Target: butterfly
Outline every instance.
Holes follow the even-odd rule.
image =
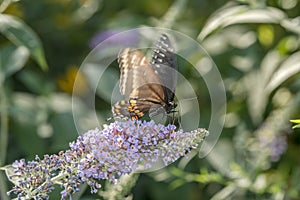
[[[149,61],[145,55],[139,50],[127,48],[122,50],[119,54],[118,60],[120,71],[120,91],[123,96],[129,100],[118,101],[112,108],[113,117],[124,118],[129,118],[133,120],[137,120],[151,110],[155,116],[158,113],[160,108],[164,109],[166,113],[171,113],[175,109],[177,105],[174,101],[174,94],[177,81],[177,68],[176,57],[173,46],[171,44],[170,40],[166,34],[162,34],[154,47],[151,61]]]

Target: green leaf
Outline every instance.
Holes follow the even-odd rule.
[[[0,49],[0,74],[6,78],[23,68],[29,56],[29,52],[27,48],[23,46],[19,46],[17,47],[13,45],[8,45]],[[1,77],[0,79],[1,81]]]
[[[295,123],[299,123],[300,125],[300,119],[296,119],[294,120],[290,120],[290,122]]]
[[[219,10],[209,19],[199,35],[198,39],[202,41],[210,34],[220,28],[224,28],[230,25],[245,23],[271,23],[280,24],[282,20],[287,18],[285,14],[280,10],[276,8],[270,7],[256,9],[252,9],[252,8],[248,6],[243,5],[241,6],[236,6]]]
[[[25,46],[29,51],[31,55],[40,66],[43,70],[47,70],[48,68],[45,58],[43,49],[39,38],[33,30],[22,21],[19,19],[15,17],[8,15],[4,14],[0,14],[0,32],[5,36],[13,43],[18,46]]]
[[[300,128],[300,124],[296,125],[292,127],[293,129]]]
[[[121,97],[116,95],[118,94],[112,94],[111,90],[112,91],[114,91],[115,86],[118,81],[118,76],[119,76],[115,70],[110,68],[106,69],[105,68],[104,66],[93,64],[89,64],[89,67],[84,69],[84,72],[86,76],[88,81],[90,81],[91,85],[94,83],[98,82],[96,93],[99,96],[107,102],[110,103],[115,100],[116,97]]]
[[[292,128],[295,129],[296,128],[300,128],[300,119],[295,119],[297,120],[290,120],[290,122],[294,123],[298,123],[298,124],[293,126]]]
[[[234,152],[233,145],[231,141],[227,139],[221,139],[223,140],[219,140],[217,144],[207,157],[207,159],[214,168],[217,169],[220,174],[223,175],[229,176],[231,173],[230,165],[234,160]]]
[[[4,12],[12,2],[15,2],[19,0],[0,0],[0,13]]]
[[[238,190],[239,189],[235,186],[233,185],[229,185],[225,187],[220,190],[216,193],[214,195],[211,199],[213,200],[228,199],[232,199],[232,194]]]
[[[281,84],[289,78],[299,73],[300,71],[300,51],[298,51],[287,57],[287,58],[279,67],[272,77],[272,78],[268,84],[267,84],[265,89],[269,94]]]
[[[42,76],[38,73],[33,71],[27,70],[26,71],[24,70],[19,73],[17,77],[23,84],[25,86],[31,91],[38,94],[42,94],[44,95],[49,94],[53,91],[55,87],[54,83],[46,80],[45,77]]]
[[[259,123],[262,119],[263,114],[267,105],[270,93],[266,92],[266,88],[279,65],[282,60],[282,58],[278,51],[272,50],[267,53],[261,62],[261,66],[259,70],[253,71],[247,74],[243,79],[244,84],[249,96],[247,100],[250,114],[252,119],[255,124]]]

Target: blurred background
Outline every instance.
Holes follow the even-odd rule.
[[[131,179],[130,183],[122,185],[116,190],[113,186],[103,183],[103,192],[91,195],[89,189],[84,190],[72,199],[138,199],[157,200],[169,198],[195,200],[204,199],[274,199],[279,200],[300,199],[300,138],[298,129],[293,130],[289,120],[299,118],[300,92],[300,50],[300,2],[296,0],[247,0],[233,1],[203,0],[129,1],[105,0],[41,0],[37,1],[23,0],[0,0],[0,127],[0,167],[22,158],[32,160],[37,155],[52,154],[68,148],[68,144],[78,136],[72,114],[72,91],[76,75],[79,82],[76,92],[73,97],[78,115],[82,117],[81,128],[86,130],[95,128],[96,123],[90,119],[91,114],[83,100],[90,94],[89,75],[77,71],[88,53],[99,43],[115,33],[128,29],[148,26],[170,28],[185,34],[198,41],[206,50],[218,67],[226,87],[227,107],[225,119],[225,126],[218,142],[211,153],[202,160],[195,156],[188,161],[179,161],[161,170],[150,173],[145,173]],[[179,70],[194,88],[198,98],[201,112],[201,120],[199,127],[208,128],[211,102],[205,84],[193,67],[182,61]],[[99,123],[106,123],[105,119],[111,116],[111,103],[105,90],[96,91],[95,104]],[[6,193],[12,185],[1,171],[0,184],[1,194],[0,199],[8,199]],[[119,75],[117,63],[113,62],[110,74],[107,81],[118,81]],[[59,199],[59,189],[52,194],[51,199]],[[197,59],[191,51],[189,57]]]

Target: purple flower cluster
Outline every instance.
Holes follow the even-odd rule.
[[[13,193],[20,199],[48,199],[48,195],[54,188],[54,182],[53,177],[58,176],[57,171],[62,165],[62,161],[59,155],[45,155],[43,161],[37,155],[34,161],[25,162],[25,159],[21,159],[20,161],[15,161],[11,166],[7,167],[7,171],[11,170],[13,172],[7,173],[9,180],[15,184],[14,188],[8,192],[8,195],[12,195],[10,194]]]
[[[122,33],[122,30],[106,30],[108,31],[104,31],[96,33],[92,38],[89,43],[90,48],[94,49],[97,45],[106,40],[107,43],[114,45],[118,45],[131,46],[137,43],[138,41],[138,36],[139,36],[137,32],[129,31],[131,32],[123,32],[123,34],[117,35],[115,34]]]
[[[269,143],[270,151],[270,155],[271,161],[275,162],[279,160],[280,159],[282,154],[286,151],[288,145],[287,143],[287,139],[286,135],[280,135],[275,138],[277,139],[272,140],[270,144]]]
[[[14,193],[20,199],[28,199],[32,198],[37,199],[48,199],[48,194],[54,189],[53,185],[58,184],[63,188],[61,195],[62,199],[78,191],[81,184],[86,182],[91,188],[91,192],[95,194],[101,186],[98,181],[104,179],[110,180],[111,182],[116,183],[120,176],[134,172],[140,164],[145,168],[150,168],[158,159],[162,158],[166,166],[182,156],[185,156],[192,148],[196,148],[208,133],[205,129],[199,129],[189,132],[175,131],[176,127],[172,125],[165,126],[160,124],[156,124],[152,121],[148,122],[135,121],[116,122],[104,126],[103,130],[96,129],[88,131],[82,135],[74,142],[70,143],[70,149],[57,155],[45,155],[43,160],[37,157],[34,161],[26,163],[24,159],[12,163],[13,173],[8,177],[15,185],[9,194]]]
[[[271,162],[275,162],[279,160],[284,152],[286,151],[287,147],[287,137],[285,134],[271,131],[271,130],[266,124],[258,135],[259,145],[260,143],[260,148],[266,150]]]

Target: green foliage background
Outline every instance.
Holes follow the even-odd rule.
[[[123,30],[145,26],[170,28],[183,33],[195,39],[203,45],[218,66],[225,84],[227,95],[227,110],[225,127],[217,144],[209,156],[201,160],[196,156],[187,163],[180,162],[153,173],[142,174],[130,184],[122,185],[120,194],[113,194],[114,186],[107,185],[100,194],[91,196],[87,188],[72,199],[94,199],[98,198],[115,199],[131,198],[136,199],[228,199],[300,199],[300,163],[299,150],[300,144],[299,129],[292,130],[289,120],[299,117],[300,57],[300,2],[296,0],[248,0],[232,1],[202,0],[131,1],[103,0],[42,0],[36,1],[24,0],[18,1],[2,0],[0,8],[0,95],[1,128],[0,147],[0,166],[12,163],[16,159],[25,158],[30,161],[35,155],[52,154],[68,148],[68,143],[77,137],[71,109],[71,93],[74,80],[78,68],[91,49],[89,45],[92,38],[108,30]],[[199,96],[201,112],[201,126],[206,127],[209,121],[210,113],[209,94],[189,66],[179,70],[191,83]],[[105,101],[106,95],[98,92],[96,99],[99,120],[103,123],[110,114],[110,103]],[[11,185],[1,171],[0,183],[1,195],[0,199],[8,199],[6,193]],[[88,89],[88,83],[82,74],[82,88],[76,96],[77,101],[83,101],[82,93]],[[83,117],[88,119],[89,111],[84,105],[80,108]],[[86,120],[84,126],[86,130],[94,128],[95,124]],[[59,191],[50,198],[58,199]]]

